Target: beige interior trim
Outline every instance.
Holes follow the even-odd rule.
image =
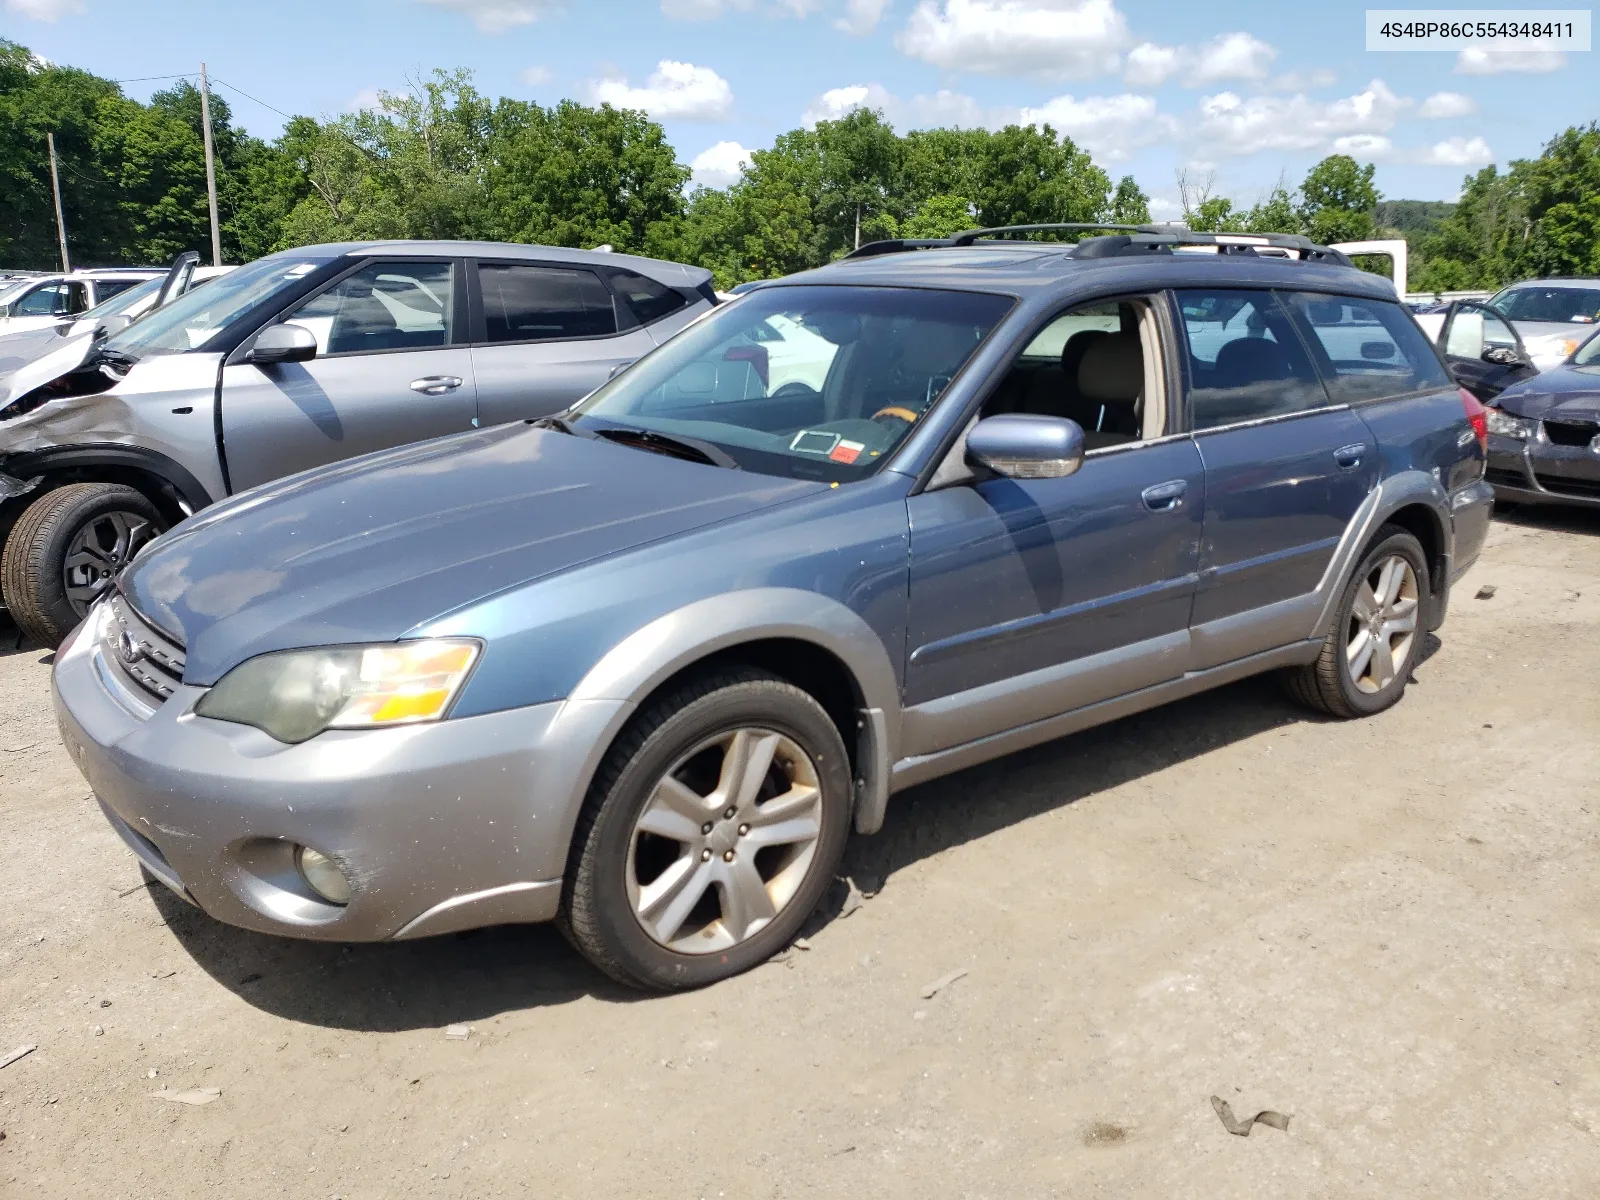
[[[1140,342],[1144,365],[1141,441],[1147,441],[1162,437],[1166,430],[1166,404],[1167,390],[1161,351],[1160,333],[1151,304],[1144,301],[1137,301]]]

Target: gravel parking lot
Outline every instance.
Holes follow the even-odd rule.
[[[37,1050],[0,1070],[0,1194],[6,1197],[781,1196],[1558,1196],[1591,1194],[1600,1172],[1600,802],[1600,515],[1520,512],[1499,523],[1403,705],[1366,723],[1322,723],[1292,706],[1269,680],[1254,680],[930,784],[896,799],[884,835],[854,842],[846,869],[871,898],[820,926],[788,959],[702,993],[643,999],[609,985],[546,928],[509,928],[415,944],[343,947],[271,939],[218,925],[142,879],[59,745],[48,703],[48,658],[35,648],[0,656],[0,1058],[28,1043]],[[1263,1108],[1290,1114],[1289,1127],[1229,1136],[1208,1101],[1216,1093],[1246,1118]],[[198,1107],[152,1095],[205,1087],[221,1095]],[[929,999],[927,985],[965,969]]]

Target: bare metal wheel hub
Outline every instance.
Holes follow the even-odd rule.
[[[822,800],[816,765],[793,739],[766,728],[744,727],[708,738],[680,758],[655,784],[636,822],[629,843],[626,883],[629,902],[640,925],[658,943],[682,954],[713,953],[742,942],[769,924],[796,894],[810,867],[821,831]]]
[[[114,510],[94,517],[79,529],[69,543],[63,565],[63,582],[66,595],[74,611],[80,616],[85,615],[95,600],[109,588],[114,578],[157,533],[153,524],[142,515],[130,511]]]
[[[1347,627],[1346,660],[1352,682],[1363,693],[1374,694],[1389,686],[1409,655],[1417,630],[1420,594],[1416,572],[1406,557],[1392,554],[1375,564],[1357,591]]]

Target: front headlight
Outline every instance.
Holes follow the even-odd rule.
[[[286,744],[303,742],[330,728],[372,728],[437,720],[444,716],[482,650],[479,642],[463,639],[428,639],[371,646],[338,647],[269,653],[244,662],[227,673],[194,707],[199,716],[256,726]]]
[[[1488,432],[1492,435],[1498,435],[1526,441],[1532,434],[1533,422],[1513,416],[1493,407],[1488,407],[1486,411]]]

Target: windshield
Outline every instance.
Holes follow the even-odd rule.
[[[132,313],[141,308],[155,296],[165,282],[165,275],[145,281],[118,293],[80,315],[80,319],[91,320],[119,314]]]
[[[259,260],[221,276],[202,289],[194,289],[107,340],[104,350],[137,358],[186,352],[203,344],[231,322],[279,290],[289,286],[320,266],[324,260],[277,257]]]
[[[986,294],[893,288],[814,285],[759,288],[689,327],[575,407],[574,426],[605,435],[632,430],[709,443],[743,468],[786,477],[843,483],[869,475],[901,443],[1014,303],[1011,298]]]
[[[1572,358],[1573,365],[1582,366],[1600,366],[1600,334],[1599,332],[1577,349]]]
[[[25,279],[6,284],[0,287],[0,304],[8,303],[22,293],[35,280]]]
[[[1527,286],[1504,289],[1486,304],[1508,320],[1528,322],[1575,323],[1593,324],[1600,315],[1600,288]]]

